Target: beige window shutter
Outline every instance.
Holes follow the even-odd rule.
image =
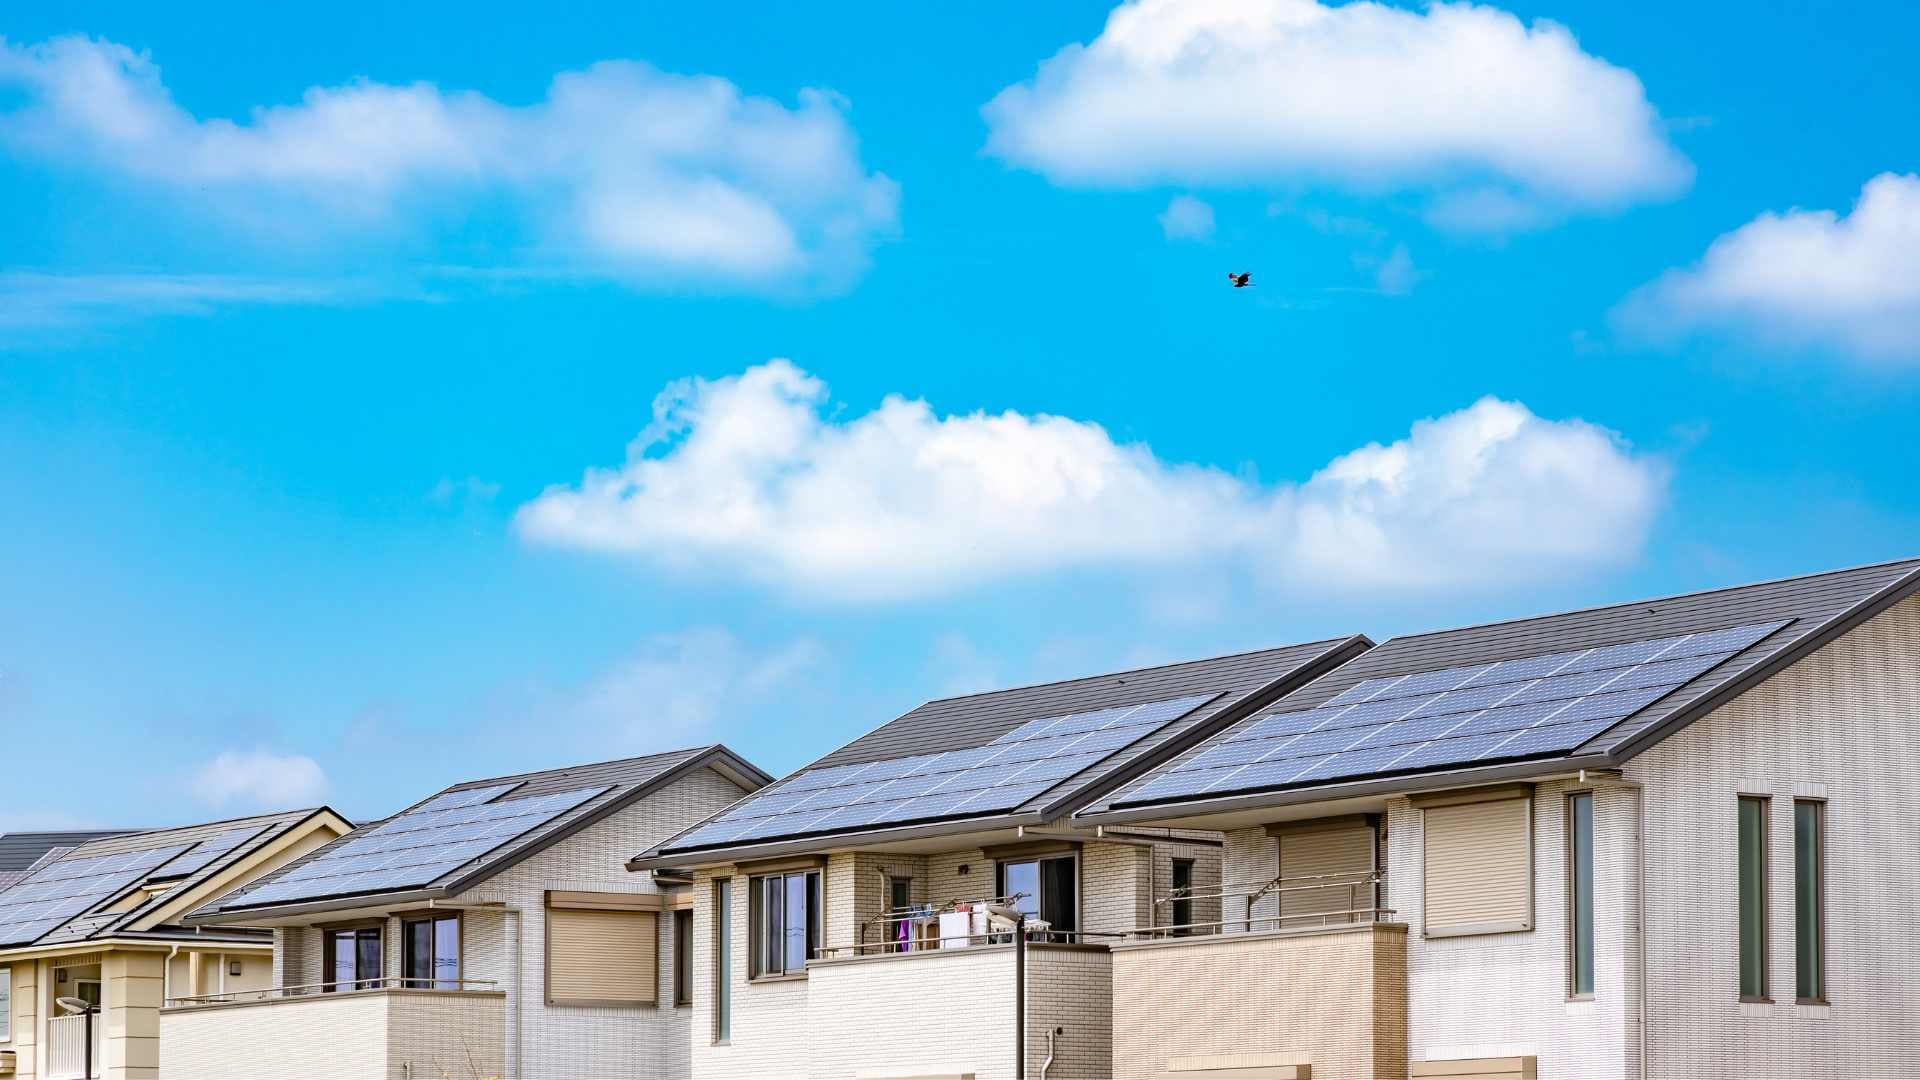
[[[657,913],[653,911],[579,908],[549,908],[547,912],[547,997],[552,1004],[657,1005],[659,973]]]
[[[1327,923],[1334,924],[1354,921],[1365,917],[1341,913],[1374,907],[1372,885],[1364,883],[1375,867],[1375,830],[1362,818],[1340,828],[1279,831],[1279,873],[1287,890],[1306,885],[1328,885],[1333,887],[1284,891],[1280,894],[1281,926],[1292,929]],[[1329,881],[1296,880],[1326,877]]]
[[[1424,933],[1429,937],[1456,936],[1532,929],[1532,866],[1531,799],[1523,797],[1423,808],[1424,878]]]

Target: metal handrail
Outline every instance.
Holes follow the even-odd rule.
[[[965,941],[970,944],[1005,944],[1013,942],[1013,930],[998,930],[982,934],[946,935],[933,939],[922,948],[900,949],[900,942],[861,942],[851,945],[827,946],[819,950],[820,957],[828,959],[843,958],[843,954],[859,955],[919,955],[954,947],[944,943],[954,941]],[[1029,942],[1036,944],[1087,944],[1090,938],[1125,939],[1129,932],[1113,931],[1030,930],[1026,931]]]
[[[1326,920],[1338,917],[1355,916],[1367,916],[1362,922],[1380,922],[1395,914],[1394,908],[1373,907],[1284,915],[1265,915],[1206,922],[1198,922],[1137,928],[1123,936],[1142,938],[1223,935],[1225,927],[1246,927],[1250,933],[1255,924],[1275,923],[1280,924],[1295,920],[1318,918],[1322,920],[1321,925],[1333,925]],[[1199,935],[1193,935],[1193,931],[1206,931]],[[1285,929],[1285,925],[1277,925],[1275,929]]]
[[[491,988],[498,985],[496,980],[484,980],[394,976],[376,976],[367,978],[310,983],[200,995],[185,995],[167,999],[169,1004],[219,1003],[230,1000],[263,1000],[279,997],[304,996],[315,991],[324,992],[332,991],[399,988],[438,989],[452,983],[452,989]]]
[[[1257,924],[1273,923],[1276,929],[1284,929],[1287,923],[1316,918],[1323,927],[1334,921],[1378,921],[1393,914],[1393,910],[1379,906],[1362,907],[1353,892],[1360,888],[1376,889],[1387,881],[1384,872],[1376,870],[1356,873],[1284,876],[1240,882],[1225,882],[1207,891],[1189,887],[1172,889],[1164,896],[1156,896],[1152,904],[1157,912],[1161,905],[1181,900],[1205,899],[1222,901],[1231,896],[1244,896],[1244,916],[1229,918],[1208,922],[1198,921],[1164,925],[1156,923],[1134,928],[1129,935],[1148,937],[1185,936],[1197,933],[1224,933],[1228,927],[1243,927],[1250,932]],[[1263,897],[1312,892],[1329,889],[1347,889],[1349,907],[1343,909],[1286,914],[1254,915],[1254,907]]]
[[[857,928],[858,946],[865,946],[869,926],[878,923],[884,926],[946,913],[954,913],[960,905],[1012,907],[1014,901],[1030,897],[1029,893],[1015,893],[1006,895],[974,899],[957,898],[947,900],[938,905],[931,904],[915,905],[909,908],[889,908],[862,921]],[[882,944],[897,945],[897,942],[888,941]]]

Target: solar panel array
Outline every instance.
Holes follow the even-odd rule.
[[[224,831],[194,845],[186,852],[157,869],[151,877],[166,879],[182,878],[198,872],[273,826],[254,825]]]
[[[855,764],[812,769],[739,804],[670,844],[679,849],[1010,810],[1218,696],[1212,693],[1033,720],[981,747]]]
[[[81,858],[70,858],[47,864],[0,895],[0,946],[30,943],[85,912],[144,880],[155,868],[188,850],[189,844]]]
[[[1314,708],[1264,715],[1235,726],[1201,751],[1117,798],[1115,804],[1132,804],[1530,757],[1571,750],[1787,625],[1786,620],[1365,680]]]
[[[504,785],[494,788],[459,791],[438,796],[398,816],[345,837],[235,900],[237,905],[247,906],[422,886],[589,801],[610,788],[594,787],[535,797],[495,802],[477,801],[483,791],[495,797],[517,785]]]

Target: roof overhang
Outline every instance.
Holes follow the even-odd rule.
[[[382,915],[398,908],[414,906],[429,900],[448,897],[450,890],[441,888],[407,890],[377,895],[353,895],[288,904],[232,909],[188,915],[183,921],[192,926],[221,925],[264,927],[308,925],[314,915],[329,915],[341,918]]]
[[[1536,779],[1611,768],[1614,762],[1603,754],[1572,758],[1565,757],[1284,790],[1257,792],[1195,800],[1172,801],[1113,809],[1076,816],[1075,822],[1092,825],[1136,823],[1160,826],[1218,829],[1302,815],[1275,812],[1312,804],[1329,804],[1480,785],[1514,779]]]
[[[988,842],[1011,835],[1016,837],[1025,829],[1049,823],[1038,813],[1021,813],[828,836],[820,836],[704,850],[642,855],[628,861],[625,867],[630,871],[718,866],[779,856],[822,853],[849,850],[892,850],[901,852],[951,850],[954,837],[969,836]]]
[[[96,939],[14,947],[0,949],[0,965],[19,960],[56,958],[114,951],[132,951],[141,952],[170,951],[180,946],[201,945],[237,952],[272,952],[271,939],[235,937],[223,934],[195,934],[190,932],[168,935],[155,934],[119,935]]]

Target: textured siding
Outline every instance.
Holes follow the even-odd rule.
[[[1223,935],[1122,946],[1112,950],[1112,1075],[1125,1080],[1159,1080],[1171,1059],[1233,1054],[1308,1054],[1315,1080],[1373,1080],[1406,1075],[1406,932],[1399,925],[1377,924],[1324,930]]]
[[[430,991],[369,991],[273,999],[269,1001],[169,1009],[160,1013],[162,1075],[170,1080],[262,1080],[266,1078],[325,1077],[347,1080],[428,1080],[441,1077],[480,1078],[500,1075],[505,1017],[504,995],[496,993],[445,993]]]
[[[1913,856],[1912,823],[1920,818],[1920,597],[1902,602],[1629,763],[1626,773],[1648,786],[1650,957],[1652,1074],[1675,1078],[1920,1076],[1920,946],[1913,897],[1920,894],[1920,861]],[[1769,836],[1771,986],[1776,1005],[1737,1002],[1735,798],[1742,793],[1772,796]],[[1794,948],[1792,802],[1796,796],[1825,797],[1827,802],[1827,1006],[1794,1005]]]

